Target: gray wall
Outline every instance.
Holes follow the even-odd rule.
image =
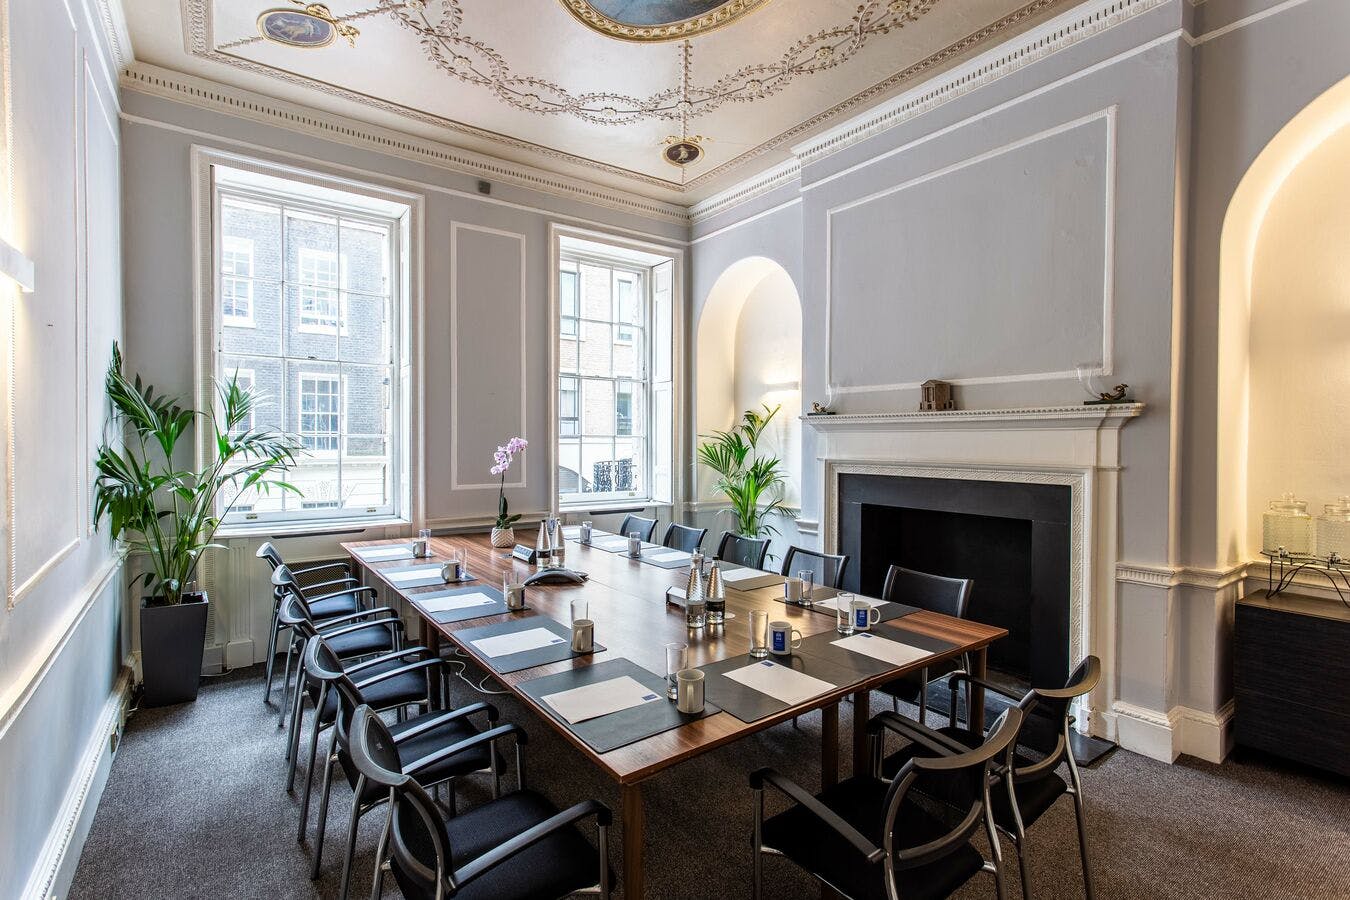
[[[114,339],[121,334],[119,156],[115,77],[95,25],[97,12],[78,1],[8,3],[9,85],[0,81],[0,113],[7,101],[13,124],[13,147],[0,146],[0,196],[13,198],[4,236],[36,262],[36,292],[20,295],[0,287],[6,322],[13,311],[13,408],[0,417],[1,438],[14,441],[13,495],[4,497],[0,541],[0,687],[0,897],[62,895],[94,808],[82,799],[98,795],[109,764],[109,736],[118,724],[121,702],[118,676],[127,652],[119,637],[124,597],[122,568],[105,533],[93,531],[90,498],[93,453],[103,434],[102,378]],[[7,492],[10,478],[0,478],[0,494]]]

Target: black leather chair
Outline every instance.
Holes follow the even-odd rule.
[[[785,576],[795,575],[799,570],[810,569],[815,574],[815,585],[837,589],[841,588],[844,574],[849,559],[848,555],[834,555],[795,546],[790,546],[785,556],[781,572]]]
[[[304,590],[312,596],[311,607],[318,619],[356,612],[359,607],[358,597],[348,594],[347,589],[358,587],[361,583],[351,576],[350,566],[344,562],[333,562],[305,567],[290,567],[290,573],[298,580],[309,582]],[[268,643],[264,701],[269,702],[273,682],[275,657],[280,633],[284,630],[279,620],[282,591],[274,586],[273,591],[274,601]],[[263,541],[255,555],[269,565],[269,574],[286,563],[270,541]],[[324,581],[310,581],[317,573],[330,571],[339,577]],[[290,678],[288,670],[283,678]]]
[[[524,787],[447,819],[415,778],[402,772],[394,737],[372,709],[362,705],[353,716],[350,750],[354,766],[368,781],[390,792],[392,809],[387,834],[388,863],[403,896],[409,900],[558,898],[580,893],[609,897],[612,875],[608,864],[607,841],[613,814],[597,800],[582,801],[561,812],[543,796]],[[511,734],[519,746],[527,742],[524,731],[506,724],[453,746],[458,753]],[[598,828],[599,852],[575,824],[594,815]],[[387,853],[383,839],[377,858],[377,879]]]
[[[671,523],[668,527],[662,541],[663,546],[691,553],[700,547],[707,532],[707,528],[701,529],[693,528],[675,523]]]
[[[748,537],[726,530],[722,535],[717,552],[717,558],[724,561],[756,569],[763,569],[770,542],[768,538],[760,539]]]
[[[893,900],[898,897],[932,900],[949,896],[980,871],[993,873],[999,898],[1003,897],[1001,849],[990,810],[990,767],[995,760],[1010,761],[1014,737],[1023,717],[1020,709],[1008,709],[994,725],[991,736],[975,749],[967,748],[918,723],[887,711],[873,718],[868,727],[875,747],[883,730],[893,730],[931,752],[909,760],[890,784],[872,774],[856,775],[815,795],[773,769],[761,769],[751,776],[754,810],[753,898],[761,900],[763,887],[763,859],[766,854],[784,856],[850,900]],[[794,802],[787,811],[764,819],[764,787],[773,787]],[[982,826],[988,835],[993,859],[987,861],[971,841]],[[932,792],[944,797],[949,803],[929,803]]]
[[[618,534],[626,538],[633,532],[637,532],[640,539],[644,542],[651,543],[657,521],[655,518],[649,519],[630,514],[624,518]]]
[[[1099,659],[1090,655],[1072,672],[1063,688],[1035,688],[1021,696],[1010,693],[1004,687],[961,671],[949,677],[953,714],[940,733],[966,746],[979,746],[984,736],[958,725],[954,714],[959,686],[976,684],[1015,702],[1025,717],[1015,740],[1012,766],[996,768],[997,785],[992,795],[992,809],[996,826],[1011,839],[1018,853],[1024,898],[1031,898],[1025,828],[1034,824],[1061,797],[1067,794],[1073,798],[1086,898],[1093,898],[1080,773],[1068,740],[1074,719],[1070,713],[1071,701],[1092,691],[1100,680],[1101,667]],[[895,775],[913,757],[925,749],[911,744],[881,761],[881,773]],[[1068,765],[1068,783],[1056,772],[1062,763]]]
[[[355,768],[350,757],[350,725],[355,709],[365,704],[377,710],[402,701],[414,704],[437,692],[431,679],[444,680],[450,669],[445,661],[418,648],[402,653],[403,665],[363,677],[350,674],[322,637],[314,637],[306,645],[305,672],[322,685],[321,720],[336,708],[329,746],[324,762],[311,876],[317,879],[322,859],[334,765],[339,765],[353,791],[339,900],[347,900],[357,829],[361,816],[388,800],[388,792],[368,783]],[[502,761],[493,741],[473,745],[462,751],[447,750],[482,733],[471,723],[471,717],[482,714],[490,730],[498,723],[498,710],[490,704],[479,702],[459,709],[432,711],[405,719],[389,727],[401,765],[400,771],[415,778],[422,787],[430,790],[449,783],[449,809],[455,810],[454,785],[457,778],[473,774],[491,775],[493,796],[499,796]]]
[[[884,584],[881,599],[904,604],[962,619],[967,617],[973,581],[934,575],[893,565],[888,570]],[[924,722],[927,710],[927,687],[931,680],[968,666],[963,658],[945,661],[882,685],[878,690],[892,696],[897,712],[899,699],[919,706],[919,721]]]

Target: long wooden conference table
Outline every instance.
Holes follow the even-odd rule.
[[[921,610],[890,623],[945,647],[904,665],[865,666],[828,692],[748,723],[723,710],[600,754],[522,687],[533,679],[622,658],[664,677],[666,642],[687,642],[689,666],[700,667],[735,657],[749,662],[749,611],[766,610],[771,621],[788,621],[807,638],[835,630],[835,613],[784,604],[781,583],[748,591],[727,587],[726,596],[727,624],[694,631],[687,628],[683,609],[666,603],[667,588],[685,586],[690,567],[665,568],[570,540],[566,544],[566,566],[590,575],[585,585],[532,585],[526,589],[527,609],[442,624],[419,605],[419,597],[444,592],[445,583],[410,587],[400,570],[446,561],[450,551],[458,551],[465,570],[477,578],[472,585],[497,596],[505,573],[514,573],[513,581],[523,581],[535,567],[512,558],[510,552],[492,547],[484,534],[431,538],[431,558],[374,560],[361,556],[375,548],[409,546],[410,538],[343,543],[356,571],[364,570],[366,583],[382,588],[382,604],[401,596],[421,618],[423,642],[438,652],[446,641],[473,660],[619,785],[621,800],[624,897],[634,900],[644,897],[644,781],[681,762],[817,709],[822,712],[821,787],[834,785],[840,776],[838,702],[853,695],[852,770],[859,773],[867,767],[870,690],[899,676],[966,653],[974,675],[985,675],[986,647],[1007,633],[1004,629]],[[586,598],[598,652],[498,675],[487,657],[459,633],[494,623],[543,616],[570,627],[572,599]],[[983,724],[983,692],[971,691],[969,714],[974,725]]]

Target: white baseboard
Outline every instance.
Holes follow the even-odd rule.
[[[132,671],[129,662],[122,670],[96,721],[53,826],[47,837],[22,896],[23,900],[49,900],[65,896],[69,889],[88,833],[109,774],[114,753],[111,738],[115,733],[120,743],[123,712],[130,692]]]
[[[1110,712],[1102,714],[1105,736],[1115,741],[1123,748],[1170,764],[1183,754],[1214,763],[1221,763],[1232,749],[1232,730],[1233,704],[1231,700],[1216,712],[1212,713],[1181,706],[1174,707],[1166,713],[1119,701],[1113,703]]]

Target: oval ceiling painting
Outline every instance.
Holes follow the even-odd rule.
[[[689,38],[721,27],[766,4],[770,0],[559,0],[582,23],[607,36],[630,41],[665,41]]]
[[[265,10],[257,19],[258,30],[265,39],[291,47],[310,48],[325,47],[333,43],[336,33],[333,23],[310,12],[283,8]]]

